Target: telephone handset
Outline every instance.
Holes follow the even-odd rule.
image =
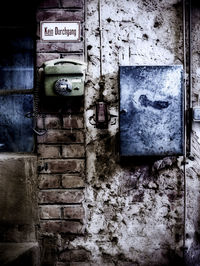
[[[85,72],[87,65],[86,63],[78,60],[75,60],[63,58],[64,59],[56,59],[48,61],[44,63],[44,71],[45,77],[44,82],[45,94],[48,96],[80,96],[84,94],[84,88]]]
[[[55,59],[44,62],[44,66],[53,66],[58,65],[69,64],[67,63],[75,65],[85,66],[86,69],[87,64],[85,62],[75,59],[59,58],[61,59]]]

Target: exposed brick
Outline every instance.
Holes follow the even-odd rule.
[[[38,143],[57,143],[55,144],[62,143],[84,143],[84,136],[83,132],[79,131],[71,130],[48,130],[46,134],[42,136],[39,136],[37,137]]]
[[[67,219],[83,219],[85,215],[85,212],[83,207],[82,206],[78,206],[77,205],[73,206],[66,206],[63,208],[64,212],[64,218]]]
[[[58,262],[57,261],[56,266],[71,266],[71,265],[70,261],[69,263],[63,262]],[[90,266],[89,264],[88,266]]]
[[[68,145],[62,146],[62,154],[63,158],[68,158],[72,157],[77,158],[86,156],[85,155],[85,149],[83,145],[79,144],[70,144],[72,145]]]
[[[177,163],[177,158],[175,157],[168,157],[164,158],[161,160],[156,161],[153,166],[152,169],[154,171],[159,171],[165,168],[170,167],[176,163]]]
[[[136,191],[136,193],[133,193],[132,203],[133,202],[143,202],[144,198],[144,191],[140,190]]]
[[[84,61],[84,57],[82,53],[71,53],[71,54],[66,52],[65,54],[64,52],[59,54],[60,53],[52,53],[48,52],[50,53],[37,53],[37,67],[41,67],[44,63],[44,62],[54,59],[58,59],[62,57],[62,58],[73,59],[77,60]]]
[[[181,200],[179,199],[183,198],[183,192],[182,191],[178,192],[180,193],[174,192],[167,193],[167,196],[170,202],[176,201],[177,200]]]
[[[63,58],[72,59],[76,59],[82,61],[84,61],[84,55],[80,53],[81,54],[76,53],[78,54],[70,54],[72,55],[65,53],[66,54],[62,53],[61,56]]]
[[[83,262],[88,261],[89,257],[89,252],[83,249],[78,249],[80,250],[67,250],[61,253],[60,256],[60,260],[62,261],[66,261]]]
[[[63,128],[69,129],[72,128],[83,128],[84,126],[83,116],[78,115],[74,116],[76,115],[69,115],[67,116],[63,116]]]
[[[133,266],[133,263],[131,262],[126,262],[122,260],[118,261],[118,266]],[[109,266],[113,266],[113,264],[111,265],[107,265]],[[71,266],[71,265],[70,264],[70,266]]]
[[[96,263],[92,263],[92,264],[88,262],[89,263],[85,262],[72,262],[66,261],[64,262],[58,262],[57,261],[56,266],[97,266],[97,265]],[[113,264],[111,263],[107,263],[106,266],[113,266]]]
[[[51,42],[37,41],[36,46],[36,51],[41,53],[42,52],[59,52],[57,53],[65,51],[64,45],[65,47],[64,43],[60,42],[56,43],[55,42]]]
[[[80,222],[70,221],[41,221],[40,225],[41,231],[41,232],[46,233],[70,233],[79,234],[83,233],[83,227],[81,223]]]
[[[49,204],[47,203],[67,203],[65,204],[74,203],[80,203],[83,201],[84,197],[83,191],[81,190],[67,190],[69,191],[63,190],[55,190],[49,191],[51,190],[48,190],[44,191],[40,191],[39,194],[39,203],[43,204],[45,203]]]
[[[61,128],[61,125],[60,120],[58,116],[50,115],[46,115],[44,118],[40,117],[38,118],[37,123],[38,128],[44,128],[45,125],[45,128],[50,129],[57,129]]]
[[[47,175],[39,175],[39,187],[40,189],[55,188],[60,188],[60,177],[61,179],[60,175],[51,175],[45,174]]]
[[[55,236],[51,235],[46,235],[42,240],[41,242],[42,248],[41,265],[55,265],[56,261],[56,251],[57,253],[56,241],[57,241]],[[29,266],[28,264],[27,266]]]
[[[40,10],[37,12],[36,19],[37,22],[44,21],[79,21],[83,22],[84,20],[84,14],[82,10],[78,11],[74,11],[62,10],[56,9],[58,10]]]
[[[64,43],[65,47],[65,52],[70,52],[79,53],[83,53],[84,51],[84,43],[82,40],[82,42],[66,43]]]
[[[84,168],[84,160],[82,159],[68,159],[64,160],[60,159],[51,159],[53,160],[48,159],[46,160],[41,160],[39,163],[39,169],[40,173],[70,173],[83,172]]]
[[[69,250],[65,250],[67,251],[62,252],[59,257],[59,261],[60,260],[63,262],[68,262],[66,261],[70,262],[71,260],[70,253],[72,252]]]
[[[44,113],[59,113],[61,109],[63,111],[61,112],[65,114],[74,113],[83,113],[84,109],[83,110],[84,104],[84,97],[67,97],[67,105],[66,102],[66,97],[45,97],[45,99],[43,100],[39,110]]]
[[[89,257],[89,254],[91,254],[87,251],[83,249],[78,249],[80,250],[71,250],[71,255],[70,253],[71,261],[76,261],[76,262],[80,261],[81,262],[88,261]]]
[[[83,8],[83,5],[84,1],[82,0],[61,0],[61,3],[62,7],[67,8]]]
[[[78,53],[83,53],[84,47],[84,46],[83,42],[68,43],[60,42],[49,42],[37,41],[37,52],[46,52],[68,53],[68,52],[73,53],[71,52]]]
[[[55,206],[51,205],[49,206],[41,206],[40,209],[40,218],[43,219],[61,219],[61,207],[59,206]]]
[[[61,57],[60,56],[59,53],[37,53],[37,67],[41,67],[44,63],[45,62],[53,59],[57,59]]]
[[[90,264],[92,263],[82,262],[72,262],[71,261],[70,266],[97,266],[97,264],[96,263],[92,264],[94,263]],[[111,264],[107,263],[106,266],[113,266],[113,264]]]
[[[39,3],[37,7],[40,8],[55,8],[60,7],[60,5],[59,0],[41,0],[43,1],[39,1]]]
[[[37,150],[38,148],[38,153],[39,157],[46,158],[57,158],[61,157],[60,152],[60,146],[54,146],[50,145],[52,146],[46,145],[38,145]]]
[[[82,177],[81,176],[67,175],[63,175],[62,178],[62,187],[65,188],[77,188],[84,187],[84,182]]]

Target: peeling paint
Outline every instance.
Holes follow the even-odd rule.
[[[184,188],[183,157],[171,157],[121,161],[119,157],[118,137],[119,125],[118,121],[113,127],[110,123],[107,130],[98,130],[89,123],[88,118],[95,112],[95,104],[99,96],[100,54],[99,48],[98,15],[98,1],[88,0],[87,6],[86,39],[88,59],[88,68],[85,98],[86,143],[87,161],[86,190],[84,207],[86,211],[86,235],[75,238],[69,243],[69,248],[82,248],[90,252],[89,261],[97,265],[182,265],[183,247],[184,203]],[[120,65],[165,65],[182,64],[183,60],[182,37],[182,4],[180,0],[160,1],[138,1],[115,1],[101,0],[102,11],[103,43],[102,47],[103,59],[102,63],[105,80],[105,89],[103,93],[104,100],[108,103],[108,111],[118,115],[119,107],[119,98],[118,74]],[[189,251],[188,257],[193,254],[193,249],[197,250],[199,236],[197,207],[199,198],[196,190],[199,185],[199,168],[200,163],[199,132],[198,125],[194,125],[193,142],[195,161],[186,161],[188,190],[187,209],[187,227],[186,244]],[[196,85],[199,79],[194,79]]]

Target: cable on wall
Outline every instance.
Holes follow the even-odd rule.
[[[99,0],[98,3],[99,22],[99,35],[100,47],[99,52],[100,50],[100,78],[99,82],[100,90],[99,97],[100,101],[103,101],[103,91],[105,86],[105,82],[103,74],[103,63],[102,59],[103,61],[102,46],[102,37],[103,39],[102,33],[102,29],[101,12],[101,0]]]
[[[99,18],[99,31],[100,37],[99,35],[100,39],[100,80],[104,79],[103,78],[102,62],[102,29],[101,14],[101,0],[99,0],[98,4]]]
[[[188,150],[189,156],[191,155],[192,143],[191,144],[192,139],[191,135],[192,129],[192,93],[192,51],[191,34],[192,25],[191,14],[191,0],[189,0],[188,5],[188,13],[189,11],[188,18],[188,70],[189,78],[188,76],[189,88],[188,100],[189,104],[189,125],[188,123],[189,131],[189,152]]]
[[[192,130],[192,50],[191,35],[192,23],[191,19],[192,15],[191,4],[191,0],[182,0],[183,18],[183,58],[184,76],[184,80],[185,100],[184,104],[185,108],[185,149],[183,161],[184,182],[183,187],[184,185],[184,202],[183,225],[183,257],[185,262],[187,248],[186,243],[186,233],[187,211],[187,183],[186,160],[188,155],[189,159],[191,155],[192,143],[192,138],[191,134]],[[187,67],[188,69],[188,87],[186,84],[186,80]],[[186,37],[188,42],[188,49],[186,52]],[[187,86],[189,91],[187,93]],[[186,14],[186,9],[187,11],[187,17]],[[187,51],[188,53],[188,59],[187,56]]]
[[[187,123],[185,122],[184,129],[184,143],[185,141],[184,149],[183,168],[184,180],[183,184],[184,188],[184,194],[183,219],[183,258],[185,258],[186,240],[186,197],[186,159],[187,147],[186,134],[187,126],[186,128]],[[186,98],[186,74],[187,61],[186,54],[186,4],[185,0],[182,1],[182,5],[183,15],[182,13],[183,22],[182,20],[183,26],[183,59],[184,77],[184,119],[186,122],[187,116],[186,118],[187,113]]]

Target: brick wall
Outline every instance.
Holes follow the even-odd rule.
[[[39,216],[40,220],[39,229],[39,238],[41,246],[41,265],[62,265],[63,261],[84,261],[87,256],[83,250],[71,250],[67,244],[71,238],[84,234],[84,225],[85,213],[82,205],[84,198],[85,158],[85,147],[84,120],[83,111],[84,101],[83,97],[78,99],[62,98],[51,98],[45,97],[41,92],[39,107],[40,116],[38,116],[37,123],[38,128],[43,128],[44,124],[47,131],[45,135],[37,137],[38,169],[38,180],[39,194],[38,198],[39,204]],[[84,56],[83,28],[84,16],[84,5],[83,0],[70,1],[68,0],[42,0],[38,6],[36,18],[38,24],[36,49],[37,51],[37,67],[40,68],[44,62],[53,59],[66,57],[69,58],[77,58],[83,60]],[[81,42],[76,43],[54,42],[44,42],[40,40],[40,21],[81,21],[82,28],[81,33]],[[41,114],[46,115],[43,119]],[[42,91],[42,81],[40,85]]]
[[[110,123],[108,130],[98,130],[91,125],[88,118],[94,113],[94,107],[99,95],[99,64],[100,60],[99,39],[98,1],[87,0],[87,15],[85,37],[87,41],[88,69],[85,95],[86,101],[83,107],[83,99],[76,100],[70,99],[51,99],[41,98],[40,111],[46,114],[45,123],[48,133],[38,139],[39,202],[40,212],[39,238],[41,246],[41,265],[69,266],[92,266],[101,265],[105,266],[160,265],[199,265],[200,236],[199,225],[199,208],[200,136],[199,125],[194,123],[192,137],[192,157],[185,162],[182,157],[173,157],[161,159],[119,161],[116,147],[118,143],[118,122],[115,126]],[[183,64],[183,16],[182,2],[178,0],[164,1],[151,0],[117,1],[101,0],[102,9],[103,41],[103,72],[106,82],[103,99],[108,103],[108,112],[118,114],[119,105],[118,98],[118,81],[119,65],[166,65]],[[84,53],[83,40],[79,43],[43,43],[39,37],[39,21],[80,20],[84,24],[83,0],[46,0],[39,3],[37,15],[38,28],[37,53],[37,66],[40,67],[44,61],[67,56],[68,57],[82,58]],[[192,31],[193,101],[197,105],[199,90],[199,43],[199,7],[193,7],[192,22]],[[43,127],[43,120],[38,118],[38,126]],[[87,120],[82,119],[84,107]],[[86,123],[86,135],[83,128]],[[85,161],[85,146],[87,157]]]

